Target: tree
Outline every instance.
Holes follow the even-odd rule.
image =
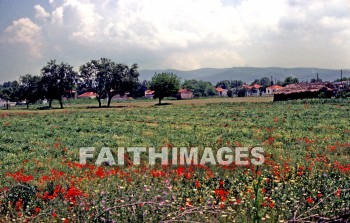
[[[10,108],[9,107],[9,102],[12,101],[18,101],[19,97],[19,85],[17,81],[9,81],[7,82],[6,82],[1,85],[0,86],[0,98],[6,101],[6,109]]]
[[[237,95],[239,97],[245,97],[247,93],[247,90],[245,88],[241,88],[238,92]]]
[[[263,88],[265,88],[271,85],[272,80],[269,79],[271,78],[266,77],[262,77],[264,78],[261,78],[259,82],[261,83],[259,84],[263,86]]]
[[[137,82],[137,83],[134,89],[132,89],[130,93],[133,98],[140,98],[144,97],[145,93],[145,92],[148,88],[148,81],[146,80],[141,81],[143,82]]]
[[[224,89],[230,89],[230,86],[231,84],[229,80],[224,80],[220,81],[214,86],[219,87],[220,87]]]
[[[110,107],[110,104],[112,97],[118,94],[122,96],[129,91],[133,89],[137,86],[139,74],[137,70],[138,69],[138,65],[137,64],[133,64],[130,69],[127,65],[121,64],[114,64],[111,75],[108,78],[106,84],[108,85],[106,86],[107,94],[108,98],[107,107]]]
[[[113,97],[118,94],[123,96],[126,92],[131,91],[137,86],[139,73],[137,71],[138,67],[137,64],[133,64],[130,68],[123,64],[117,64],[109,59],[105,58],[101,58],[100,60],[93,60],[85,64],[80,67],[80,76],[79,74],[81,88],[83,86],[84,88],[97,94],[96,98],[98,101],[100,107],[102,108],[101,99],[107,98],[107,107],[110,107],[110,104]]]
[[[19,96],[20,100],[24,100],[26,103],[27,108],[29,108],[29,104],[32,103],[36,103],[42,96],[40,88],[41,78],[38,76],[33,76],[29,74],[20,77],[19,94]]]
[[[212,96],[216,96],[217,94],[216,89],[211,84],[207,86],[205,90],[205,95],[208,97]]]
[[[286,77],[282,85],[283,86],[285,86],[291,84],[299,83],[299,82],[298,78],[291,77],[287,77],[287,79]]]
[[[159,99],[159,104],[161,104],[161,100],[165,98],[163,97],[168,97],[178,92],[180,88],[180,79],[176,74],[170,73],[156,73],[152,78],[149,88],[154,91],[154,97]]]
[[[231,88],[237,88],[235,89],[242,87],[243,86],[243,82],[240,80],[231,80]]]
[[[52,101],[56,99],[60,102],[60,107],[63,108],[63,98],[68,92],[72,90],[75,85],[76,79],[76,72],[73,71],[73,67],[66,63],[56,64],[56,60],[50,60],[47,65],[42,68],[41,72],[42,76],[41,81],[41,85],[44,95],[48,99],[50,109],[52,106]]]
[[[192,80],[185,80],[183,84],[182,83],[182,88],[185,88],[192,91],[194,96],[197,97],[204,97],[216,95],[216,92],[214,86],[209,82],[204,81],[200,80],[190,79]]]

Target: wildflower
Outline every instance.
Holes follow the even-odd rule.
[[[336,196],[339,197],[340,197],[341,189],[339,187],[336,193]]]
[[[36,213],[39,213],[41,209],[40,207],[36,207],[35,210]]]
[[[307,202],[311,204],[314,203],[313,199],[310,197],[309,196],[306,200]]]
[[[16,205],[15,203],[16,209],[17,211],[21,209],[22,209],[23,201],[21,198],[17,201],[16,200]]]
[[[197,189],[201,187],[201,185],[197,179],[195,182],[195,186]]]

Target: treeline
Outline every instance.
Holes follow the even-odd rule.
[[[35,103],[40,100],[46,99],[51,109],[53,100],[58,100],[62,109],[63,107],[63,99],[71,97],[73,91],[85,92],[90,91],[96,93],[100,108],[102,106],[101,99],[108,98],[107,105],[109,108],[112,97],[118,94],[123,95],[127,92],[137,88],[139,84],[138,78],[139,74],[137,70],[138,66],[134,64],[130,67],[123,64],[118,64],[106,58],[102,58],[98,60],[93,60],[79,67],[79,73],[75,72],[72,66],[66,63],[57,63],[56,60],[50,60],[41,70],[40,76],[37,76],[28,74],[19,78],[19,81],[9,81],[0,85],[0,98],[6,101],[7,109],[10,101],[15,102],[25,101],[28,108],[30,104]]]
[[[63,108],[63,102],[65,98],[72,98],[73,92],[79,94],[87,92],[91,92],[95,93],[99,106],[102,107],[103,98],[107,101],[106,107],[110,107],[111,101],[114,96],[118,95],[122,97],[126,94],[134,98],[141,98],[145,96],[145,91],[149,89],[155,91],[154,97],[159,99],[159,104],[163,98],[176,94],[180,87],[192,91],[194,97],[209,97],[218,95],[216,88],[220,87],[227,90],[227,96],[232,97],[234,96],[243,97],[256,90],[260,92],[265,92],[266,88],[275,84],[282,86],[299,82],[298,78],[288,77],[283,81],[274,82],[271,78],[265,77],[255,80],[248,85],[239,80],[224,80],[220,81],[214,85],[210,82],[192,79],[185,80],[181,83],[179,78],[174,74],[165,73],[159,74],[155,74],[151,81],[139,81],[138,65],[134,64],[129,67],[124,64],[118,64],[107,58],[102,58],[98,60],[92,60],[84,64],[79,67],[79,72],[75,72],[72,66],[66,63],[57,63],[56,60],[50,60],[41,70],[39,76],[28,74],[20,77],[18,81],[10,81],[0,84],[0,99],[6,101],[7,109],[10,102],[25,102],[27,107],[32,104],[44,99],[48,101],[48,107],[51,108],[53,100],[58,100],[61,108]],[[321,79],[312,79],[311,82],[323,81]],[[254,88],[258,85],[259,89]]]

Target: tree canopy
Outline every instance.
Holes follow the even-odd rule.
[[[159,104],[161,104],[161,100],[165,97],[167,97],[171,96],[175,94],[179,91],[180,87],[180,78],[176,75],[172,73],[167,73],[165,72],[156,74],[152,77],[152,79],[149,84],[150,89],[154,91],[154,97],[159,99]]]
[[[101,99],[107,98],[107,107],[110,107],[110,104],[113,97],[118,94],[122,96],[126,93],[132,90],[137,87],[138,80],[139,74],[137,70],[138,68],[137,64],[133,64],[130,68],[126,65],[122,64],[117,64],[111,60],[106,58],[102,58],[99,60],[93,60],[85,64],[80,67],[80,73],[79,77],[81,86],[85,87],[86,90],[91,91],[97,94],[96,98],[99,103],[99,107],[101,107]]]
[[[47,65],[43,67],[41,71],[42,77],[41,86],[45,95],[49,102],[49,106],[51,109],[52,101],[56,99],[59,101],[62,109],[63,107],[63,98],[66,94],[72,90],[75,85],[76,76],[76,72],[72,70],[74,68],[66,63],[56,64],[56,60],[50,60]]]
[[[29,74],[20,77],[19,94],[19,96],[20,100],[24,100],[26,103],[28,109],[30,103],[35,103],[43,96],[40,88],[41,80],[42,79],[38,76],[33,76]]]
[[[9,81],[7,82],[6,82],[1,85],[0,86],[0,98],[6,101],[6,107],[8,110],[9,106],[9,102],[12,101],[18,101],[19,97],[18,91],[19,87],[19,85],[18,81]]]

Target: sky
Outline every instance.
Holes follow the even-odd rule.
[[[129,65],[137,63],[140,69],[167,69],[190,70],[202,68],[257,67],[309,67],[343,69],[350,69],[350,0],[344,0],[46,0],[0,0],[0,82],[18,79],[22,75],[29,74],[40,75],[40,70],[51,59],[71,64],[77,72],[81,65],[93,59],[109,58],[118,63]]]

